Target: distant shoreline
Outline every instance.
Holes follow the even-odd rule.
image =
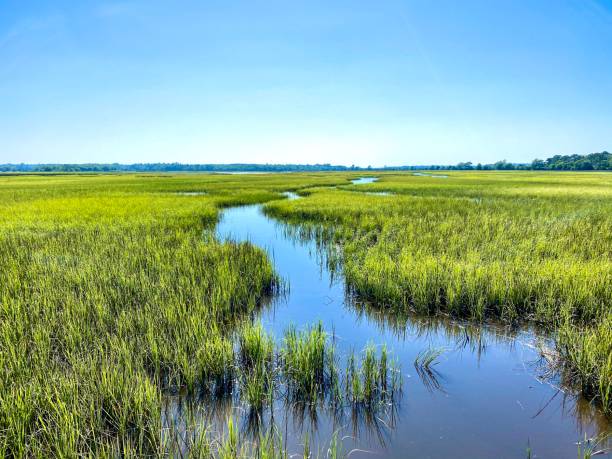
[[[314,172],[343,172],[425,171],[480,170],[521,170],[594,171],[612,171],[612,154],[606,151],[602,152],[583,155],[556,155],[545,160],[536,159],[529,163],[512,163],[505,160],[498,161],[492,164],[474,164],[470,162],[461,162],[455,165],[425,165],[366,167],[325,164],[267,164],[245,163],[211,164],[155,163],[141,163],[127,164],[113,163],[53,164],[0,164],[0,173],[62,173],[72,172],[89,173],[125,172],[132,173],[143,173],[162,172],[166,173],[181,172],[216,173],[242,174],[247,173]]]

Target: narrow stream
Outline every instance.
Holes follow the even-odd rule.
[[[322,449],[336,431],[345,451],[352,458],[379,457],[404,458],[526,458],[528,444],[536,458],[576,458],[576,442],[611,431],[609,421],[587,402],[556,389],[555,384],[538,377],[545,370],[534,343],[545,342],[547,337],[532,329],[511,329],[494,325],[481,326],[441,318],[396,318],[367,307],[347,294],[341,273],[332,273],[322,260],[315,241],[292,238],[290,227],[263,214],[261,204],[225,209],[216,232],[219,238],[250,242],[266,250],[278,272],[289,285],[289,292],[274,299],[271,305],[263,309],[260,319],[264,327],[279,339],[290,324],[303,328],[321,321],[326,330],[335,334],[339,351],[360,350],[369,342],[386,346],[398,360],[403,374],[403,395],[398,408],[366,420],[350,416],[342,418],[323,412],[308,416],[291,410],[279,403],[274,410],[274,421],[285,436],[289,452],[301,454],[305,434]],[[443,347],[444,352],[431,378],[421,378],[413,365],[416,355],[431,347]],[[243,411],[238,405],[211,408],[225,414],[232,413],[239,417]],[[375,179],[360,179],[352,183],[370,183]],[[240,428],[249,429],[248,420],[242,420]],[[288,194],[290,200],[298,197]]]

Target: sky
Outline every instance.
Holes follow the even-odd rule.
[[[0,0],[0,163],[172,162],[195,163],[326,163],[364,166],[450,164],[465,161],[488,163],[503,159],[517,163],[559,154],[587,153],[612,149],[612,0],[428,0],[246,1],[128,0],[124,1],[54,0]]]

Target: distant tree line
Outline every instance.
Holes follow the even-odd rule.
[[[567,170],[572,171],[601,170],[612,171],[612,154],[606,151],[599,153],[595,153],[584,155],[556,155],[545,160],[537,159],[533,160],[532,163],[522,164],[510,163],[504,160],[491,164],[487,164],[483,165],[479,163],[475,165],[471,162],[459,163],[455,166],[451,166],[447,169],[462,170]]]
[[[292,164],[244,164],[240,163],[230,164],[193,164],[171,163],[146,163],[126,164],[114,163],[110,164],[94,163],[87,164],[0,164],[0,172],[123,172],[276,172],[321,171],[333,171],[356,170],[362,168],[327,164],[314,164],[310,165]]]
[[[599,153],[594,153],[587,155],[573,155],[563,156],[557,155],[543,161],[537,159],[532,162],[532,168],[535,170],[612,170],[612,154],[606,151]]]
[[[0,164],[0,172],[32,173],[103,172],[306,172],[327,171],[422,170],[570,170],[574,171],[587,170],[601,170],[612,171],[612,153],[605,152],[583,155],[556,155],[545,160],[536,159],[531,163],[511,163],[504,160],[489,164],[474,164],[470,162],[461,162],[456,165],[402,166],[395,166],[378,168],[324,164],[301,165],[297,164],[248,164],[244,163],[222,164],[147,163],[127,164],[114,163],[110,164],[93,163],[89,164]]]

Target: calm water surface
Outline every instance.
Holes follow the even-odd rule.
[[[274,299],[273,304],[263,310],[259,320],[278,340],[291,323],[302,329],[321,320],[326,330],[335,334],[340,353],[352,349],[361,350],[367,343],[386,344],[400,363],[404,379],[403,392],[399,406],[371,417],[348,413],[342,416],[324,412],[306,413],[290,409],[279,402],[275,406],[273,420],[285,436],[289,452],[301,454],[304,433],[323,450],[335,431],[341,439],[345,453],[352,450],[350,457],[427,458],[525,458],[527,445],[531,446],[535,458],[576,458],[576,442],[611,430],[608,421],[585,401],[560,391],[549,379],[539,378],[545,371],[536,345],[549,342],[546,336],[529,329],[511,329],[493,325],[479,326],[453,320],[394,316],[369,307],[347,294],[341,273],[329,271],[314,241],[296,238],[291,228],[264,215],[260,205],[224,209],[217,231],[218,238],[250,242],[266,250],[273,260],[275,268],[289,285],[288,293]],[[432,378],[421,379],[413,365],[414,359],[421,351],[431,347],[443,347],[445,351]],[[239,417],[243,432],[253,428],[243,408],[233,402],[208,409],[211,418],[218,417],[220,429],[229,414]],[[174,412],[179,409],[176,396],[169,405]],[[371,183],[375,178],[361,178],[353,183]],[[290,192],[288,199],[297,199],[296,195]]]
[[[426,177],[441,178],[448,178],[448,175],[436,174],[424,173],[416,172],[411,175],[418,176]]]

